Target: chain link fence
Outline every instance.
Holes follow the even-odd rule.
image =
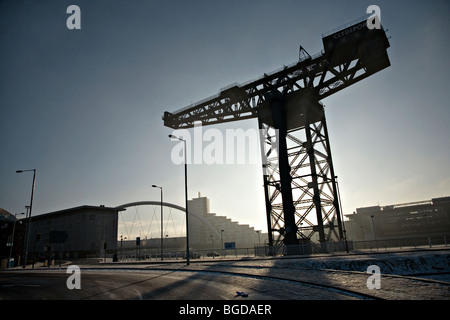
[[[392,239],[386,239],[359,241],[342,241],[319,243],[312,243],[286,246],[282,244],[273,247],[265,246],[255,246],[252,248],[244,248],[222,249],[218,248],[206,249],[190,249],[190,259],[198,260],[221,259],[242,259],[256,257],[263,257],[304,255],[308,255],[334,253],[349,253],[357,251],[373,251],[403,249],[430,248],[443,247],[449,246],[450,235],[442,236],[414,238]],[[147,250],[146,248],[139,250],[125,250],[121,253],[106,252],[106,262],[116,261],[123,262],[167,260],[181,260],[186,259],[186,253],[185,249],[170,249],[164,250],[162,257],[160,249]],[[104,259],[104,254],[91,254],[89,258],[99,258]]]

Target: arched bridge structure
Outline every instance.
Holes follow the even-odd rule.
[[[155,205],[159,206],[161,205],[161,201],[139,201],[137,202],[133,202],[117,206],[114,208],[118,211],[122,211],[129,207],[132,207],[146,205]],[[194,217],[198,219],[204,223],[214,232],[217,237],[221,236],[219,232],[205,219],[201,216],[191,211],[188,211],[189,218],[190,217]],[[162,202],[163,207],[167,207],[182,211],[182,212],[186,212],[186,209],[184,207],[174,204],[166,202]]]

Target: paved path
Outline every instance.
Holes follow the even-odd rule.
[[[126,299],[215,300],[240,299],[236,292],[247,292],[247,299],[272,300],[305,299],[309,300],[360,299],[371,297],[375,299],[400,300],[450,300],[450,281],[446,280],[450,272],[448,250],[435,251],[399,252],[394,253],[303,257],[279,259],[246,259],[234,261],[198,261],[186,267],[183,263],[158,263],[81,265],[81,290],[69,290],[65,284],[69,276],[66,272],[67,267],[51,269],[20,269],[0,272],[0,299]],[[368,289],[367,282],[369,275],[366,270],[369,265],[378,265],[381,271],[380,280],[381,289]],[[429,274],[433,277],[439,272],[439,280],[423,278],[424,274]]]

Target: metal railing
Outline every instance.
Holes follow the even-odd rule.
[[[449,246],[450,234],[445,236],[424,237],[418,238],[388,239],[360,241],[341,241],[321,243],[313,243],[287,246],[282,245],[271,247],[267,246],[257,246],[246,248],[220,249],[221,248],[203,249],[190,248],[190,259],[196,260],[223,259],[235,259],[292,255],[306,255],[323,254],[342,253],[360,251],[375,251],[403,249],[409,249],[445,247]],[[161,261],[161,254],[158,248],[153,250],[143,250],[139,253],[131,250],[124,251],[122,254],[109,252],[106,254],[106,262],[119,261],[117,262],[154,261]],[[182,249],[165,249],[162,260],[174,261],[186,259],[186,252]],[[89,258],[97,258],[103,260],[105,257],[104,253],[89,255]]]
[[[353,246],[352,242],[339,241],[337,242],[329,242],[321,244],[312,243],[299,245],[287,246],[283,245],[271,247],[267,246],[257,246],[245,248],[222,249],[218,248],[206,249],[190,249],[190,259],[233,259],[240,258],[280,256],[289,255],[306,255],[322,253],[327,253],[344,252],[353,250]],[[165,249],[161,260],[161,253],[157,248],[150,250],[141,250],[139,254],[134,251],[125,251],[121,254],[117,254],[117,261],[123,262],[169,260],[181,260],[186,259],[186,252],[182,249],[176,250]],[[113,261],[113,254],[106,254],[106,261]],[[104,258],[104,255],[95,255],[96,258]]]

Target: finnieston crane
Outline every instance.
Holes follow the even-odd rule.
[[[263,161],[263,175],[269,243],[269,247],[278,248],[285,244],[288,254],[297,254],[298,244],[319,243],[318,248],[326,251],[329,241],[341,241],[345,238],[333,165],[323,104],[321,100],[373,74],[390,66],[387,50],[390,45],[384,29],[369,29],[367,25],[367,15],[335,30],[322,35],[324,49],[318,54],[312,56],[300,45],[299,60],[278,70],[246,83],[233,85],[221,90],[220,93],[172,113],[166,111],[163,117],[164,125],[174,129],[190,128],[200,121],[202,125],[210,125],[253,118],[257,118],[262,133],[261,146]]]

